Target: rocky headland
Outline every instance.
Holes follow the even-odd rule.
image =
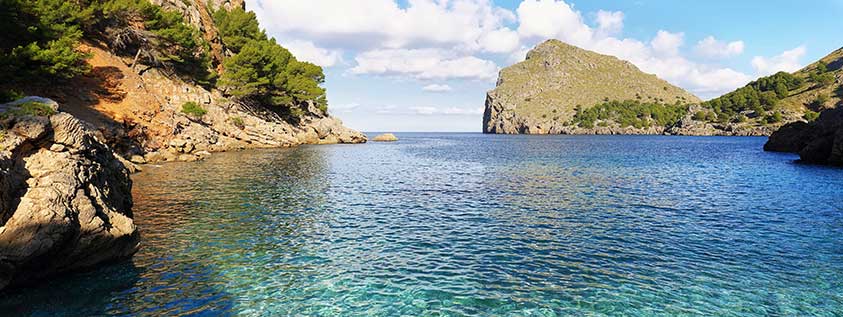
[[[823,111],[817,120],[809,123],[803,122],[795,122],[786,125],[771,135],[764,148],[767,151],[798,153],[801,161],[806,163],[836,165],[843,166],[843,108],[837,108]]]
[[[41,98],[29,98],[19,103],[0,105],[2,124],[10,128],[0,130],[0,288],[28,283],[60,273],[88,268],[104,262],[128,258],[138,250],[140,236],[132,220],[131,182],[128,169],[89,125],[66,113],[57,112],[57,104]]]

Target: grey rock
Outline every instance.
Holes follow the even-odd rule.
[[[132,219],[131,183],[127,169],[108,147],[96,140],[92,132],[77,119],[65,113],[59,113],[47,119],[27,122],[42,126],[10,131],[11,137],[20,141],[12,148],[0,154],[0,239],[0,289],[9,286],[33,283],[40,279],[70,271],[91,267],[101,263],[129,257],[137,251],[140,238]],[[70,151],[50,151],[56,145],[67,147]],[[44,133],[33,133],[20,134],[15,131],[39,131],[43,129]]]

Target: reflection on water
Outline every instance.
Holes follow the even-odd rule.
[[[205,162],[150,166],[135,178],[136,222],[143,232],[143,249],[131,261],[52,281],[50,285],[3,294],[0,311],[24,315],[159,315],[163,314],[364,316],[477,315],[529,316],[580,315],[833,315],[843,310],[843,194],[843,170],[794,164],[793,156],[760,152],[762,138],[491,136],[471,134],[406,134],[399,143],[346,146],[309,146],[300,148],[220,154]]]

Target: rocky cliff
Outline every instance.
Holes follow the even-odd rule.
[[[500,73],[496,88],[487,94],[486,105],[483,122],[483,132],[513,134],[519,133],[536,134],[580,133],[595,132],[590,129],[580,129],[564,124],[571,120],[579,108],[588,108],[605,101],[639,100],[643,102],[680,103],[700,103],[697,97],[650,74],[643,73],[631,63],[569,45],[557,40],[548,40],[529,52],[525,61],[503,69]],[[612,131],[623,131],[622,127]],[[648,132],[657,133],[656,129]]]
[[[103,262],[129,257],[138,249],[139,235],[132,219],[131,181],[124,165],[85,123],[66,113],[54,113],[57,106],[53,101],[30,98],[20,102],[0,106],[0,117],[5,128],[0,129],[0,289],[13,285],[24,284],[62,272],[87,268]],[[42,108],[30,108],[35,104]]]
[[[810,123],[802,122],[795,122],[786,125],[771,135],[764,147],[766,151],[799,153],[801,161],[808,163],[838,165],[843,165],[843,108],[837,108],[823,111],[818,119]]]
[[[87,62],[92,70],[61,85],[35,82],[9,87],[0,82],[0,88],[21,91],[28,95],[44,96],[58,101],[63,111],[91,124],[104,136],[107,143],[119,154],[137,163],[161,161],[191,161],[201,159],[215,152],[254,148],[284,147],[305,144],[358,143],[367,142],[366,136],[343,125],[341,121],[315,106],[305,106],[302,114],[295,118],[285,116],[273,107],[242,103],[216,88],[201,84],[199,80],[175,73],[166,67],[147,65],[133,53],[116,50],[113,42],[86,36],[78,49],[89,54]],[[213,9],[229,10],[246,7],[243,0],[151,0],[166,10],[178,12],[184,17],[184,22],[197,29],[208,44],[211,66],[218,74],[224,72],[222,61],[233,54],[224,46],[212,16]],[[183,106],[188,103],[197,104],[206,114],[199,116],[184,113]]]

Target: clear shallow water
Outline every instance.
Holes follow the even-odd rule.
[[[143,236],[143,247],[133,260],[53,281],[47,285],[0,295],[0,314],[44,316],[128,315],[359,316],[520,316],[607,315],[842,316],[843,307],[843,169],[794,164],[794,155],[761,152],[764,138],[716,138],[615,136],[502,136],[471,134],[399,134],[400,143],[325,146],[220,154],[205,162],[169,164],[150,168],[135,177],[135,217]]]

